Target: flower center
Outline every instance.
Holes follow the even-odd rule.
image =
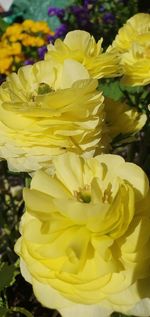
[[[36,97],[39,95],[43,95],[54,91],[47,83],[40,83],[37,89],[32,92],[31,97],[31,99],[34,103]]]
[[[37,94],[40,95],[46,94],[53,91],[53,90],[48,84],[44,83],[40,83],[37,91]]]
[[[83,188],[79,188],[79,191],[75,191],[74,194],[75,198],[79,201],[85,203],[90,203],[91,201],[91,194],[90,187],[89,185],[85,185]]]

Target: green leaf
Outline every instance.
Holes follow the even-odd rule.
[[[9,310],[5,307],[0,307],[0,317],[5,317],[8,311]]]
[[[8,26],[8,25],[0,16],[0,34],[3,34],[7,28]]]
[[[10,265],[9,266],[6,262],[5,264],[2,264],[0,268],[0,291],[1,291],[5,288],[11,285],[14,279],[15,274],[16,270],[16,268],[14,264]]]
[[[123,97],[123,93],[120,88],[120,84],[119,81],[114,81],[112,82],[100,83],[99,87],[103,92],[104,96],[111,98],[116,101],[122,98]]]

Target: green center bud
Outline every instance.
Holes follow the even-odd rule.
[[[48,84],[44,83],[40,83],[38,89],[37,93],[39,94],[37,95],[42,95],[52,92],[53,90]]]
[[[91,196],[89,192],[84,190],[80,192],[79,193],[79,200],[85,203],[90,203],[91,201]]]
[[[91,201],[91,196],[90,187],[89,185],[85,185],[85,186],[84,188],[80,188],[80,189],[79,191],[75,191],[74,194],[77,200],[84,203],[90,203]]]

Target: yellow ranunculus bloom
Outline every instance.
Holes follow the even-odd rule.
[[[118,138],[117,142],[121,144],[121,143],[129,141],[134,140],[134,134],[138,132],[142,129],[146,122],[147,118],[146,114],[138,112],[135,108],[128,106],[125,102],[115,101],[109,98],[105,98],[106,124],[108,129],[108,133],[110,137],[110,138],[113,142],[113,139],[117,137]]]
[[[56,63],[62,65],[67,58],[72,59],[77,61],[83,64],[88,71],[91,77],[95,78],[110,77],[114,77],[120,74],[118,58],[116,53],[112,52],[103,52],[102,45],[102,38],[96,43],[95,39],[88,32],[79,30],[75,30],[68,33],[63,41],[59,39],[56,40],[54,45],[50,44],[48,46],[48,52],[45,57],[47,60],[51,60]]]
[[[150,14],[139,13],[134,16],[128,20],[126,24],[120,29],[116,38],[112,44],[112,52],[116,48],[116,52],[120,53],[120,63],[122,68],[123,76],[124,74],[123,81],[124,83],[131,86],[144,85],[150,83]],[[107,51],[111,52],[111,48]]]
[[[149,35],[149,40],[142,44],[134,43],[131,49],[126,53],[122,54],[121,62],[123,70],[124,76],[122,80],[123,83],[128,85],[135,86],[140,85],[138,86],[145,85],[146,85],[150,83],[150,33]]]
[[[121,27],[118,33],[118,34],[112,44],[112,46],[118,50],[121,53],[127,52],[132,46],[132,45],[135,41],[136,43],[138,38],[140,39],[138,41],[148,33],[150,32],[150,14],[140,13],[139,13],[127,20],[123,27]]]
[[[101,152],[105,146],[103,138],[104,113],[103,110],[103,96],[97,89],[97,80],[89,78],[88,72],[80,63],[70,60],[66,60],[63,67],[60,72],[50,61],[43,61],[36,63],[32,66],[26,66],[19,69],[18,74],[14,73],[10,74],[5,82],[0,88],[0,157],[7,159],[10,170],[23,171],[30,171],[49,166],[52,157],[59,154],[69,151],[91,156],[98,150]]]
[[[27,281],[33,285],[34,292],[38,300],[46,307],[58,309],[63,317],[83,317],[83,315],[90,317],[107,316],[113,311],[140,316],[150,316],[150,251],[150,218],[149,211],[150,195],[148,179],[140,167],[132,163],[126,163],[122,157],[114,155],[101,155],[94,158],[85,160],[72,153],[68,153],[58,157],[54,160],[55,172],[54,176],[49,176],[43,171],[36,172],[31,183],[31,189],[24,189],[24,197],[26,205],[26,211],[22,218],[20,229],[21,235],[14,249],[21,258],[20,266],[22,274]]]

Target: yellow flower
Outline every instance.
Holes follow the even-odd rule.
[[[37,32],[41,32],[47,34],[53,34],[55,33],[51,31],[47,23],[43,21],[36,21],[32,27],[31,26],[31,31],[35,33]]]
[[[4,41],[0,42],[0,59],[2,59],[6,57],[16,55],[20,55],[21,53],[21,47],[20,43],[8,43]]]
[[[15,23],[7,28],[5,32],[2,37],[2,41],[5,41],[9,43],[11,42],[24,41],[25,44],[24,45],[38,46],[38,47],[43,45],[47,43],[47,40],[44,38],[45,34],[53,34],[48,25],[46,22],[42,21],[25,20],[23,23]],[[43,34],[40,34],[41,37],[37,37],[37,34],[38,32]],[[35,32],[35,36],[33,36],[34,34]]]
[[[121,143],[129,141],[134,140],[134,134],[138,132],[142,129],[146,122],[147,118],[146,114],[138,112],[135,108],[131,107],[130,107],[125,103],[119,101],[115,101],[109,98],[105,98],[106,123],[108,129],[108,133],[112,141],[113,141],[113,139],[117,137],[116,142]]]
[[[95,38],[85,31],[77,30],[68,33],[63,41],[59,39],[56,40],[54,45],[48,45],[48,52],[45,57],[47,60],[51,60],[55,63],[58,63],[59,65],[63,64],[66,59],[72,59],[77,61],[83,64],[88,71],[91,77],[95,78],[110,77],[114,77],[120,75],[118,63],[119,65],[117,54],[112,52],[103,52],[101,45],[102,43],[102,38],[96,43]]]
[[[121,53],[127,52],[132,46],[133,43],[136,42],[140,41],[145,35],[146,34],[150,32],[150,14],[140,13],[139,13],[127,20],[127,21],[123,27],[121,27],[118,33],[118,34],[112,44],[112,46],[118,50]]]
[[[19,50],[19,49],[18,45],[17,47],[13,47],[7,43],[2,41],[1,43],[0,41],[0,73],[3,74],[7,74],[11,71],[11,67],[13,63],[13,54],[15,54],[15,52]]]
[[[8,74],[11,66],[13,62],[13,58],[8,56],[6,57],[2,57],[4,58],[0,59],[0,73],[3,74]]]
[[[112,48],[108,49],[109,52],[116,50],[120,54],[120,58],[121,62],[120,62],[124,76],[123,79],[123,83],[133,86],[141,85],[145,85],[150,83],[150,14],[139,13],[134,16],[128,20],[126,24],[120,29],[116,38],[112,44]]]
[[[30,30],[31,28],[32,27],[33,27],[35,21],[31,20],[32,19],[28,19],[24,21],[23,20],[22,26],[24,30]]]
[[[21,44],[16,42],[17,43],[11,43],[9,46],[9,52],[8,50],[9,55],[20,55],[22,53],[22,49]]]
[[[136,86],[146,85],[150,83],[150,33],[149,35],[149,39],[145,43],[139,44],[138,43],[134,43],[131,49],[126,53],[122,54],[121,63],[123,71],[124,76],[122,80],[123,83],[127,85]]]
[[[22,24],[18,23],[14,23],[14,24],[8,27],[7,28],[5,32],[2,37],[2,41],[7,39],[8,40],[14,42],[20,39],[20,35],[22,32],[23,31]]]
[[[26,31],[30,31],[34,33],[39,32],[41,32],[47,34],[51,34],[53,33],[50,29],[48,25],[45,21],[37,21],[29,20],[25,20],[22,24],[22,26],[25,32]]]
[[[7,159],[10,170],[23,171],[30,171],[49,166],[52,157],[63,153],[69,151],[91,156],[98,150],[101,152],[105,146],[102,139],[104,121],[103,104],[103,98],[100,92],[96,91],[97,85],[97,80],[93,79],[89,79],[88,73],[80,63],[66,59],[62,72],[59,72],[51,62],[42,61],[34,64],[33,66],[26,66],[19,69],[18,74],[13,73],[9,75],[6,81],[0,88],[0,157]]]
[[[41,171],[36,172],[31,183],[31,189],[24,189],[24,197],[26,205],[26,211],[22,218],[20,229],[21,235],[14,249],[21,258],[20,266],[22,274],[27,281],[32,284],[34,292],[38,300],[46,307],[58,309],[63,317],[83,317],[83,315],[90,317],[107,316],[114,311],[137,316],[150,316],[150,291],[149,287],[150,279],[150,219],[149,210],[150,196],[148,180],[141,168],[131,163],[126,163],[122,157],[114,155],[101,155],[94,158],[85,160],[72,153],[68,153],[54,159],[55,173],[52,177]]]
[[[0,42],[0,60],[1,60],[6,57],[10,55],[8,53],[9,47],[10,46],[5,43],[1,42]]]
[[[43,38],[38,37],[29,35],[28,34],[24,34],[24,36],[22,38],[22,43],[24,46],[28,46],[39,47],[43,46],[45,42]]]
[[[23,28],[22,29],[22,24],[20,23],[15,23],[12,25],[7,27],[7,28],[4,34],[6,35],[4,36],[9,36],[13,34],[18,34],[22,32]]]

